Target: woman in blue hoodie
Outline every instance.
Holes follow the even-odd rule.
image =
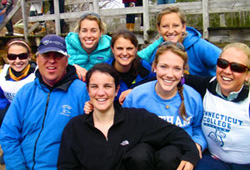
[[[187,60],[187,54],[184,50],[184,47],[179,43],[166,42],[161,45],[157,51],[155,59],[152,66],[154,71],[156,74],[157,80],[146,83],[136,87],[128,94],[123,104],[123,107],[143,108],[156,115],[164,120],[177,126],[181,127],[189,134],[196,144],[201,156],[202,149],[203,151],[207,146],[205,138],[203,135],[201,127],[201,122],[203,113],[202,102],[201,96],[191,87],[187,85],[183,84],[183,75],[186,68]]]
[[[65,39],[67,47],[68,54],[70,55],[68,62],[76,67],[77,72],[79,79],[85,80],[85,75],[87,71],[97,63],[101,63],[106,61],[112,57],[110,45],[111,45],[111,37],[102,33],[104,33],[104,26],[99,15],[95,13],[91,12],[87,12],[82,15],[78,23],[78,32],[71,32],[67,35]]]
[[[157,29],[161,37],[152,44],[145,49],[141,50],[138,54],[141,58],[151,63],[153,62],[157,49],[160,44],[165,41],[178,42],[183,44],[187,53],[189,58],[188,62],[190,74],[194,75],[207,76],[214,76],[216,69],[216,63],[219,56],[221,52],[221,49],[206,40],[202,39],[201,34],[195,29],[191,27],[186,26],[186,18],[184,14],[180,11],[178,7],[172,6],[164,9],[159,13],[157,20]]]
[[[145,61],[141,59],[137,56],[138,45],[138,41],[135,35],[131,31],[127,30],[118,30],[117,32],[113,33],[111,43],[111,47],[114,58],[110,59],[107,63],[113,66],[120,76],[121,77],[120,86],[118,93],[115,99],[116,100],[118,100],[118,97],[121,104],[125,98],[128,89],[131,89],[136,86],[143,81],[145,81],[150,78],[155,76],[155,75],[151,70],[151,66]]]

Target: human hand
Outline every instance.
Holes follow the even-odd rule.
[[[86,80],[86,76],[87,70],[84,68],[83,68],[76,64],[74,64],[75,69],[76,67],[76,72],[78,76],[79,80],[81,80],[85,82]]]
[[[196,143],[195,143],[197,148],[199,152],[200,160],[202,157],[202,149],[200,145]]]
[[[133,89],[129,89],[127,90],[122,92],[119,98],[119,103],[122,105],[126,97],[132,90]]]
[[[84,110],[85,114],[88,114],[94,110],[94,108],[91,102],[92,101],[87,101],[86,103],[85,101]]]
[[[0,15],[3,15],[6,11],[5,7],[0,13]]]
[[[194,169],[194,165],[187,161],[182,160],[179,165],[177,169],[178,170],[193,170]]]

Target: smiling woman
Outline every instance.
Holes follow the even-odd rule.
[[[67,35],[65,39],[69,56],[69,64],[74,65],[76,68],[79,79],[85,80],[85,75],[87,70],[88,70],[96,64],[104,62],[111,58],[112,56],[110,44],[111,37],[102,33],[104,33],[104,26],[100,17],[98,14],[91,12],[86,12],[80,17],[78,22],[77,33],[71,32]]]
[[[143,50],[141,50],[138,54],[141,58],[151,63],[154,59],[157,49],[160,44],[165,41],[178,42],[183,44],[190,60],[188,62],[190,74],[204,76],[211,76],[215,75],[216,66],[216,62],[221,52],[221,49],[211,43],[207,41],[202,38],[200,33],[194,28],[190,27],[186,25],[186,17],[182,11],[176,6],[169,6],[161,11],[158,15],[157,20],[157,30],[160,36],[160,38]]]
[[[31,51],[29,45],[22,39],[11,39],[7,44],[7,51],[6,60],[8,64],[5,64],[3,69],[0,75],[0,126],[2,121],[2,120],[8,108],[8,106],[13,99],[19,89],[24,85],[29,82],[33,81],[35,78],[35,74],[34,74],[36,67],[36,63],[32,62],[31,61]]]
[[[121,78],[120,87],[120,88],[117,95],[115,100],[119,100],[121,104],[124,100],[128,91],[127,90],[131,89],[136,86],[143,81],[144,81],[156,75],[151,71],[151,66],[145,61],[141,59],[137,56],[138,45],[138,41],[135,35],[131,31],[127,30],[118,30],[118,31],[112,34],[111,47],[114,56],[115,57],[106,62],[111,65],[112,65],[119,74]]]
[[[187,55],[181,43],[164,42],[159,48],[152,66],[156,74],[157,80],[146,83],[136,87],[127,96],[123,104],[123,107],[136,108],[143,108],[155,114],[159,117],[166,121],[175,125],[181,127],[189,134],[196,144],[201,156],[202,150],[206,150],[207,144],[205,138],[202,132],[201,126],[202,114],[203,116],[202,100],[199,94],[194,89],[187,85],[183,85],[183,76],[186,65],[188,60]],[[137,152],[138,153],[142,152],[139,149]],[[163,153],[159,152],[159,156]]]
[[[186,75],[185,80],[186,83],[194,87],[203,97],[203,103],[204,113],[202,123],[202,129],[208,145],[208,149],[203,155],[196,168],[198,170],[208,170],[219,169],[223,170],[228,168],[245,170],[250,169],[250,163],[249,156],[250,144],[249,140],[250,132],[249,106],[250,102],[249,84],[248,84],[250,76],[249,67],[250,69],[250,49],[246,44],[240,43],[233,43],[226,46],[223,50],[217,62],[216,77],[201,77]]]
[[[94,66],[87,72],[86,79],[87,86],[90,99],[93,104],[94,112],[75,117],[68,123],[64,130],[61,143],[57,166],[59,170],[70,169],[123,170],[127,169],[132,170],[154,170],[154,163],[165,162],[167,158],[160,160],[151,159],[153,166],[147,166],[147,162],[142,162],[138,164],[141,168],[129,165],[130,159],[131,151],[140,144],[147,143],[157,150],[167,146],[174,146],[182,151],[176,162],[170,162],[181,169],[185,168],[192,170],[199,158],[195,145],[188,135],[180,128],[164,121],[143,109],[126,108],[122,108],[118,105],[114,103],[114,98],[119,88],[119,74],[108,64],[102,63]],[[166,166],[161,169],[167,170]],[[170,151],[167,154],[171,156]]]

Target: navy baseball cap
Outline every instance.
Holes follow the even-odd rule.
[[[43,38],[42,39],[38,47],[38,53],[43,54],[49,52],[57,52],[62,54],[66,56],[68,55],[66,47],[66,44],[64,38],[61,37],[57,35],[48,35]]]

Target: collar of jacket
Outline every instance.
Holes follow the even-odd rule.
[[[249,91],[249,86],[245,85],[244,85],[242,89],[236,98],[237,99],[232,100],[232,102],[239,102],[244,100],[248,97]],[[216,78],[212,78],[209,83],[208,89],[212,94],[217,96],[221,98],[222,98],[221,96],[217,94],[216,89],[216,85],[217,87],[218,82]]]
[[[138,68],[137,66],[138,70],[138,75],[139,75],[143,78],[150,74],[150,71],[148,70],[144,67],[142,62],[144,61],[140,59],[137,60],[139,60],[138,63]],[[114,65],[115,59],[113,58],[107,62],[109,64],[114,67]]]
[[[114,104],[115,114],[114,118],[114,122],[112,126],[110,127],[112,127],[124,121],[124,116],[122,112],[122,108],[118,101],[115,101]],[[93,112],[92,112],[86,116],[86,122],[89,126],[94,127]]]
[[[145,68],[142,63],[143,62],[141,59],[139,63],[138,74],[143,78],[149,75],[150,73],[150,71]]]
[[[35,62],[30,62],[30,68],[28,72],[28,75],[26,77],[32,73],[34,73],[37,65],[36,64]],[[6,77],[5,75],[6,80],[10,80],[11,79],[8,69],[7,72]]]
[[[66,69],[67,71],[63,78],[52,87],[51,87],[44,82],[41,75],[39,71],[39,69],[37,69],[36,74],[36,76],[39,80],[40,84],[44,86],[50,90],[51,92],[54,89],[58,89],[60,90],[67,91],[72,82],[76,79],[77,79],[76,72],[76,70],[74,66],[68,65]]]

